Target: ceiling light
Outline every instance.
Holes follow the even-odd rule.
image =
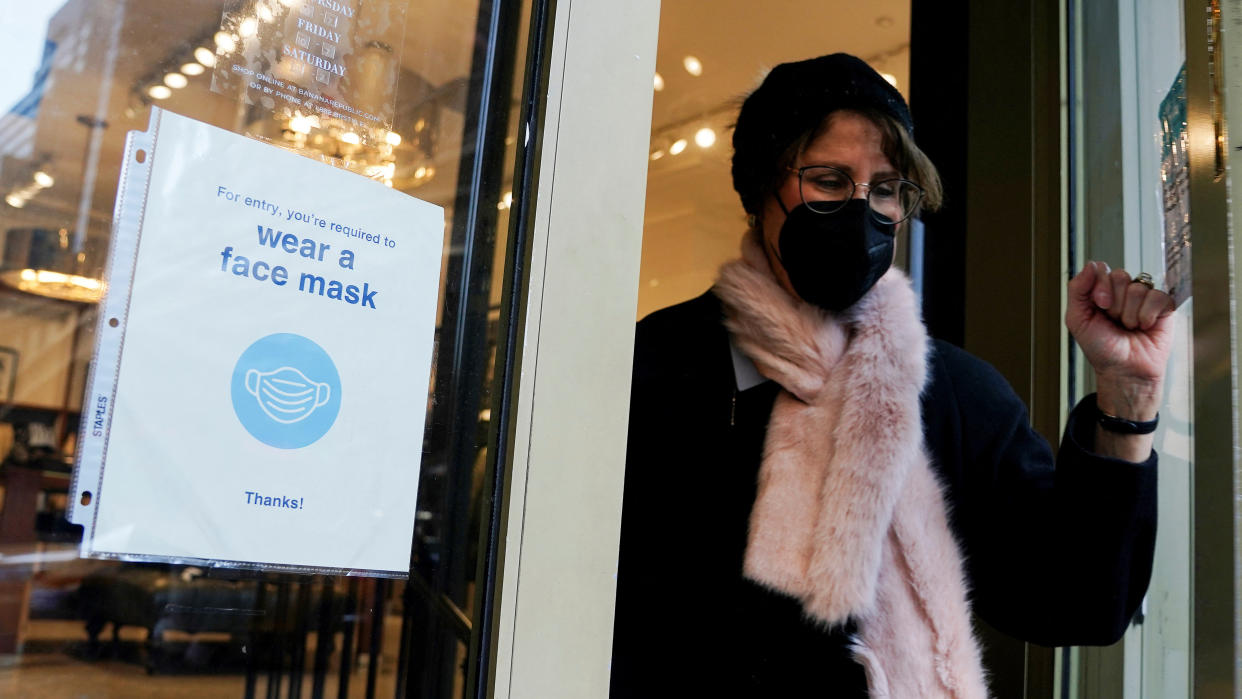
[[[30,270],[35,272],[33,281],[44,283],[56,283],[63,284],[69,282],[71,275],[66,274],[50,270]],[[22,276],[27,277],[27,275]]]
[[[713,129],[709,127],[703,127],[696,132],[694,137],[696,144],[703,148],[711,147],[716,141],[716,135]]]
[[[687,143],[686,139],[678,139],[669,147],[669,153],[673,155],[677,155],[684,151],[688,144]]]
[[[340,136],[340,140],[345,143],[352,145],[360,145],[360,138],[358,134],[354,132],[346,132]]]
[[[26,200],[15,194],[9,194],[4,198],[7,204],[15,208],[21,208],[25,206]]]
[[[395,147],[400,145],[402,141],[401,135],[395,132],[390,131],[385,134],[385,139],[388,144]]]
[[[170,72],[164,76],[163,80],[164,84],[171,88],[176,89],[184,88],[188,83],[188,79],[182,74],[174,72]]]
[[[180,72],[189,76],[196,76],[202,74],[205,70],[204,66],[196,62],[192,62],[181,65]]]
[[[414,175],[415,179],[421,179],[425,176],[427,171],[425,167],[421,166],[415,170]]]
[[[650,154],[650,159],[654,161],[664,157],[665,151],[661,149],[657,149]]]
[[[275,18],[270,8],[265,4],[259,4],[256,13],[259,18],[260,19],[265,22],[270,22]]]
[[[665,83],[663,77],[656,71],[653,78],[653,86],[655,91],[661,91],[665,88]]]
[[[236,43],[233,37],[227,32],[221,31],[214,34],[214,41],[218,50],[224,53],[231,53],[236,47]]]
[[[894,74],[884,72],[879,75],[885,80],[895,88],[898,86],[897,78]]]
[[[147,93],[151,98],[159,100],[165,99],[171,96],[172,93],[171,89],[164,85],[157,84],[151,86],[147,89]]]
[[[251,37],[256,35],[258,30],[258,20],[252,17],[251,18],[247,18],[240,23],[238,30],[239,35],[243,37]]]
[[[47,188],[53,186],[54,182],[54,178],[49,174],[42,170],[34,172],[33,178],[34,182],[41,188]]]
[[[98,279],[77,275],[71,275],[69,280],[71,284],[92,291],[98,291],[102,286],[102,282]]]
[[[102,282],[94,278],[43,269],[24,268],[19,270],[7,270],[0,274],[0,280],[21,291],[59,299],[86,303],[97,302],[102,295]]]
[[[0,284],[23,292],[84,303],[98,302],[104,285],[99,278],[84,276],[82,270],[95,267],[87,255],[102,254],[103,250],[90,239],[76,252],[69,250],[70,231],[62,228],[58,230],[50,229],[12,229],[8,230],[7,243],[0,264]]]
[[[701,75],[703,71],[703,66],[699,59],[693,56],[686,56],[683,60],[683,65],[686,71],[691,75],[697,77]]]
[[[205,47],[199,47],[195,49],[194,54],[195,60],[206,67],[212,67],[215,63],[215,55],[211,50]]]

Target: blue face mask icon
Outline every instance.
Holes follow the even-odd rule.
[[[272,419],[283,424],[297,423],[309,417],[315,409],[326,404],[331,396],[331,386],[326,383],[317,383],[295,368],[287,366],[268,372],[251,369],[246,373],[245,383],[247,391],[257,399],[262,410]]]
[[[282,449],[297,449],[313,444],[325,435],[336,421],[342,407],[341,377],[332,359],[324,349],[308,338],[292,333],[278,333],[258,339],[241,354],[233,369],[230,385],[231,402],[239,422],[251,436],[268,445]]]

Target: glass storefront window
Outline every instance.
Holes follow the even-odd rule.
[[[513,285],[509,212],[530,142],[518,137],[528,80],[527,37],[531,3],[412,3],[401,0],[68,0],[59,5],[2,3],[6,27],[5,60],[25,70],[8,71],[0,83],[0,198],[0,458],[0,659],[0,695],[163,696],[462,696],[474,693],[487,647],[484,601],[495,581],[494,520],[502,479],[496,475],[494,419],[507,375],[496,346],[515,322],[500,304]],[[199,563],[102,560],[77,556],[81,529],[69,522],[71,476],[91,365],[127,132],[146,130],[153,105],[350,172],[444,209],[445,225],[433,362],[423,443],[405,445],[403,468],[420,469],[409,580],[267,572]],[[238,79],[238,66],[260,66],[266,85],[300,86],[325,98],[297,100]],[[402,347],[376,347],[386,361],[403,362]],[[280,29],[283,50],[253,43]]]

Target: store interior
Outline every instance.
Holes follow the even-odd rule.
[[[662,3],[654,98],[637,317],[698,295],[710,288],[720,264],[737,256],[746,216],[732,187],[730,172],[731,128],[742,99],[774,65],[838,51],[859,56],[888,78],[908,97],[910,29],[909,0],[882,0],[861,6],[842,2],[809,2],[788,0],[766,3],[759,12],[754,4],[738,0],[722,0],[709,5],[685,1]]]

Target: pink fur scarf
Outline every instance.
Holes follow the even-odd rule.
[[[753,231],[743,240],[743,258],[723,265],[715,289],[725,306],[726,324],[738,348],[754,361],[761,374],[783,386],[771,412],[743,569],[749,579],[800,599],[806,615],[831,626],[853,617],[860,627],[851,650],[865,669],[871,698],[978,698],[988,696],[979,650],[972,634],[960,553],[949,529],[942,492],[923,447],[919,396],[925,382],[928,341],[907,279],[892,269],[853,307],[838,318],[791,296],[776,281]]]

